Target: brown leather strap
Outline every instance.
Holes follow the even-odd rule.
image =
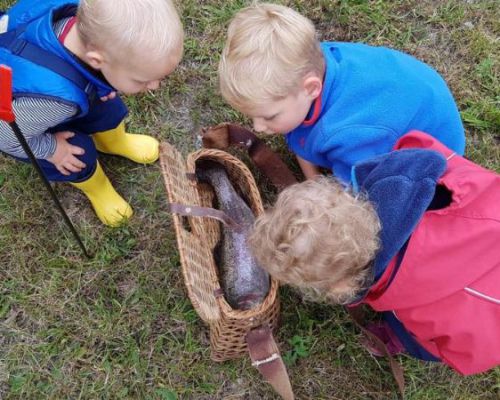
[[[365,328],[365,318],[362,306],[358,306],[354,307],[345,307],[357,326],[378,350],[388,358],[391,370],[400,392],[402,398],[404,398],[404,393],[405,385],[403,367],[392,357],[383,341],[376,335]]]
[[[239,233],[243,231],[243,227],[237,223],[225,213],[219,210],[212,208],[198,206],[192,205],[187,205],[176,203],[169,203],[170,212],[181,215],[186,216],[206,217],[216,219],[220,221],[230,228]]]
[[[260,326],[248,332],[246,336],[246,340],[253,366],[257,368],[267,382],[269,382],[277,393],[285,400],[293,400],[294,396],[287,371],[279,352],[278,348],[273,337],[271,329],[267,326]]]
[[[250,156],[255,164],[268,179],[280,190],[287,186],[297,183],[297,179],[278,155],[271,150],[265,143],[249,130],[239,125],[233,124],[222,124],[215,126],[202,129],[202,138],[203,146],[207,148],[214,148],[224,150],[231,146],[246,148]]]

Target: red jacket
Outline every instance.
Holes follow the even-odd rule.
[[[378,311],[392,311],[405,327],[425,349],[464,375],[479,373],[500,364],[500,175],[485,169],[457,155],[430,136],[414,130],[401,138],[394,149],[415,148],[435,149],[448,159],[446,171],[438,182],[452,192],[452,203],[445,208],[426,212],[411,235],[407,248],[395,277],[390,281],[396,262],[396,256],[390,263],[383,275],[370,290],[364,301]]]

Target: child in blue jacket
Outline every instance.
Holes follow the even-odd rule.
[[[158,157],[158,141],[151,136],[126,133],[123,122],[128,110],[116,93],[134,94],[158,88],[161,80],[173,71],[181,59],[183,46],[183,29],[177,13],[170,0],[46,0],[20,0],[2,17],[0,26],[5,30],[0,36],[0,63],[9,66],[13,71],[13,107],[17,122],[48,180],[68,182],[85,193],[91,202],[100,220],[107,225],[116,226],[132,215],[132,208],[114,189],[97,160],[97,151],[123,156],[139,163],[153,163]],[[27,161],[27,157],[8,124],[0,121],[0,151],[22,161]]]
[[[427,132],[458,153],[463,154],[465,145],[464,130],[456,104],[444,80],[432,68],[410,56],[391,49],[352,43],[318,42],[313,23],[290,8],[279,5],[262,3],[253,5],[239,12],[231,22],[219,67],[220,88],[223,96],[231,105],[252,119],[254,130],[268,134],[285,134],[289,148],[295,153],[306,178],[312,178],[319,173],[318,167],[330,168],[336,176],[346,182],[351,181],[351,167],[359,161],[390,151],[400,136],[413,129]]]

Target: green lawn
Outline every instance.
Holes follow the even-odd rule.
[[[275,399],[275,395],[245,359],[217,364],[210,360],[208,331],[191,306],[183,286],[175,240],[159,166],[142,166],[114,157],[102,156],[102,164],[119,192],[132,204],[136,214],[127,226],[112,230],[101,225],[82,194],[68,185],[56,185],[56,191],[89,249],[96,255],[92,260],[85,260],[33,169],[0,155],[0,399]],[[408,52],[434,66],[447,80],[459,104],[467,131],[467,155],[482,165],[500,172],[500,101],[499,66],[500,8],[496,0],[400,0],[396,1],[332,0],[299,0],[287,2],[314,21],[323,40],[357,41],[389,46]],[[156,93],[125,99],[130,108],[129,128],[172,143],[186,155],[196,148],[196,137],[201,127],[228,121],[247,123],[243,117],[228,107],[218,95],[216,68],[228,21],[233,13],[248,2],[240,0],[182,0],[180,7],[186,30],[185,56],[181,65]],[[304,303],[294,291],[281,288],[282,322],[278,338],[285,357],[297,399],[396,399],[396,392],[386,361],[372,358],[358,343],[359,334],[341,308]],[[408,399],[500,399],[500,368],[475,377],[461,377],[444,366],[422,363],[404,356],[399,358],[405,369]],[[296,168],[281,139],[268,141]],[[266,182],[259,178],[266,202],[274,197]],[[13,1],[0,0],[3,9]]]

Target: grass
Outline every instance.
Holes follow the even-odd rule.
[[[132,205],[136,213],[128,225],[115,230],[101,226],[83,195],[67,185],[57,185],[55,189],[88,248],[95,254],[93,260],[85,260],[31,167],[0,157],[0,399],[135,399],[158,400],[191,399],[274,399],[274,394],[245,359],[216,364],[210,360],[208,330],[195,313],[186,296],[180,272],[179,258],[158,165],[139,166],[118,158],[102,156],[103,166],[118,190]],[[456,98],[466,126],[469,158],[500,173],[500,110],[499,60],[500,10],[496,1],[484,0],[457,1],[403,0],[297,0],[286,2],[313,19],[323,40],[359,41],[394,47],[412,54],[434,66],[448,82]],[[185,154],[195,149],[198,129],[225,121],[248,122],[225,104],[217,93],[216,68],[228,21],[246,0],[184,0],[180,6],[186,30],[186,49],[183,63],[156,93],[125,99],[130,108],[129,130],[150,134],[177,146]],[[386,361],[370,357],[358,343],[359,334],[341,308],[306,303],[289,288],[281,288],[282,322],[278,337],[288,368],[297,399],[390,399],[397,398]],[[455,399],[496,399],[500,397],[500,368],[474,377],[461,377],[442,365],[426,364],[403,356],[408,399],[428,400]],[[268,141],[296,169],[280,138]],[[265,194],[270,190],[265,181],[258,179]],[[3,9],[12,1],[0,0]]]

